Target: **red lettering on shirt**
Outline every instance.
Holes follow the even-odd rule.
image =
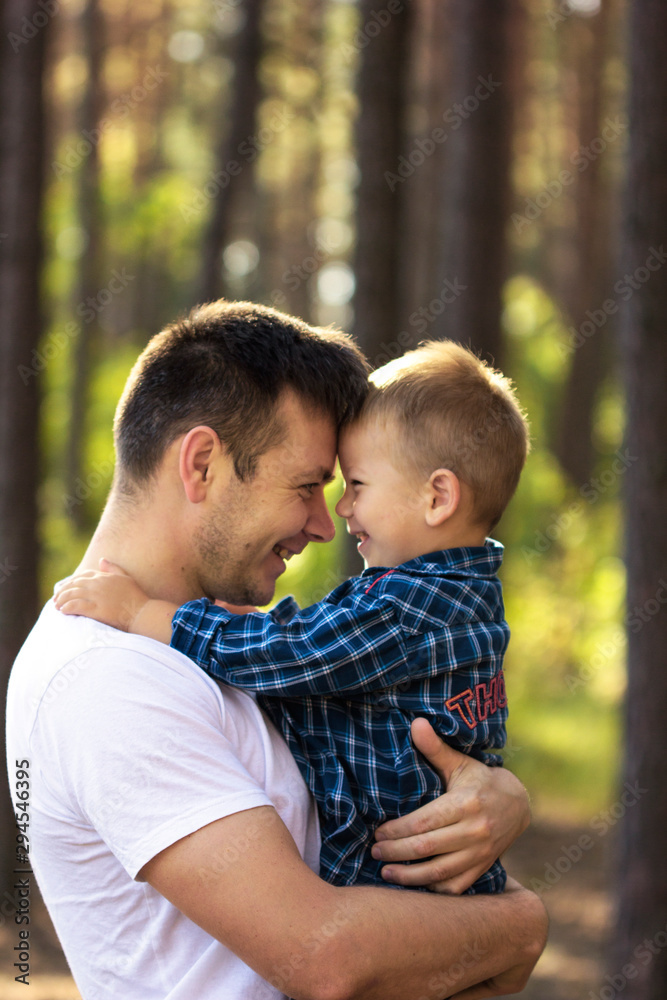
[[[450,698],[445,702],[447,709],[458,711],[462,719],[470,729],[475,728],[475,718],[471,708],[471,703],[474,697],[472,690],[468,689],[463,692],[455,696]]]
[[[507,699],[504,679],[504,675],[501,671],[497,676],[497,699],[498,707],[503,708],[507,707]]]
[[[486,719],[488,715],[496,712],[498,708],[497,687],[497,680],[499,675],[492,678],[488,686],[483,682],[475,686],[475,695],[478,721],[482,721]]]
[[[482,682],[476,685],[474,691],[468,689],[448,699],[445,703],[447,709],[452,712],[457,712],[470,729],[474,729],[477,723],[486,720],[488,716],[507,706],[507,700],[503,673],[501,671],[487,683]]]

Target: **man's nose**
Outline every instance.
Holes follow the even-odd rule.
[[[308,536],[310,541],[325,542],[331,541],[335,535],[335,527],[322,492],[312,498],[312,504],[307,523],[304,530]]]

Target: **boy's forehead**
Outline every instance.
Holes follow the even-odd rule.
[[[358,421],[347,427],[343,428],[339,436],[338,453],[341,464],[358,463],[364,460],[388,458],[388,441],[385,429],[378,426],[375,421]]]
[[[341,429],[339,437],[339,447],[345,447],[349,449],[366,447],[381,446],[386,439],[388,431],[384,423],[373,418],[363,419],[357,420]]]

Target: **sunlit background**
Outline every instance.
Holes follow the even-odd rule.
[[[26,379],[39,376],[42,388],[41,579],[43,598],[78,563],[102,508],[114,471],[111,426],[116,402],[137,353],[162,325],[214,294],[271,304],[317,323],[353,331],[361,278],[357,263],[359,167],[357,73],[361,57],[375,36],[350,0],[254,0],[100,0],[68,0],[53,19],[45,87],[49,109],[45,215],[46,257],[43,281],[48,327]],[[507,261],[500,319],[502,368],[512,377],[532,423],[532,451],[518,491],[495,534],[507,547],[502,575],[512,639],[505,667],[510,709],[507,762],[529,788],[537,820],[585,825],[614,799],[620,758],[619,708],[624,693],[624,580],[620,499],[631,457],[624,448],[624,408],[614,348],[615,316],[602,310],[604,300],[621,301],[615,231],[626,138],[623,3],[594,0],[523,0],[515,58],[509,200],[504,233]],[[445,26],[435,0],[414,3],[413,55],[404,111],[405,150],[431,132],[450,103],[446,74],[434,89],[441,57],[433,26]],[[323,598],[352,568],[342,522],[331,545],[309,546],[280,579],[276,599],[292,592],[303,605]],[[580,288],[586,205],[593,199],[605,219],[595,283]],[[430,165],[399,182],[414,218],[430,214],[419,193]],[[430,302],[414,295],[409,307],[380,338],[387,346],[408,328],[416,346],[414,309]],[[424,248],[413,226],[402,249],[408,271]],[[583,380],[576,366],[585,351],[592,366]],[[332,508],[341,492],[340,479],[328,488]],[[584,414],[573,430],[565,418],[574,411]],[[247,19],[257,16],[253,50]],[[491,241],[484,251],[490,263],[499,246]]]

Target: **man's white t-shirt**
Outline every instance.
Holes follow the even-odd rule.
[[[84,618],[63,616],[49,601],[15,662],[8,690],[7,750],[10,782],[20,760],[30,761],[29,837],[32,866],[83,1000],[274,1000],[282,995],[136,875],[151,858],[183,837],[222,817],[260,806],[273,805],[291,833],[302,856],[314,871],[318,871],[319,831],[315,807],[286,744],[249,695],[211,680],[183,654],[152,640],[125,634]],[[197,878],[214,879],[216,867],[230,865],[262,835],[257,814],[249,813],[245,842],[226,845],[223,858],[203,858]]]

